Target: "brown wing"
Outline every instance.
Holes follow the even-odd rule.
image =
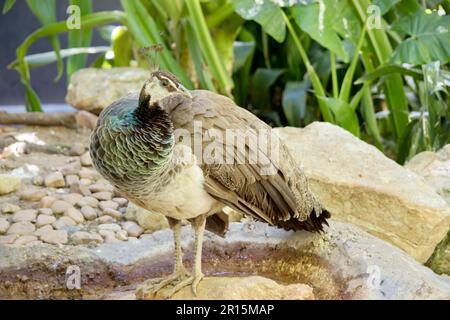
[[[265,123],[246,110],[236,106],[231,99],[208,91],[198,90],[193,92],[193,100],[176,105],[168,111],[176,129],[186,129],[181,133],[188,133],[191,139],[190,144],[204,172],[205,178],[205,188],[210,195],[234,209],[270,224],[288,229],[318,231],[322,230],[322,225],[329,216],[309,190],[306,178],[292,157],[287,148]],[[203,140],[197,139],[202,135]],[[178,136],[176,142],[181,141]],[[237,144],[236,137],[240,139]]]

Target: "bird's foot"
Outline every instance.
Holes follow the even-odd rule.
[[[185,287],[191,285],[192,292],[193,292],[196,297],[197,295],[197,288],[200,282],[204,277],[204,273],[197,273],[199,274],[192,275],[189,277],[179,282],[174,286],[168,290],[164,290],[164,292],[161,292],[161,297],[164,299],[168,299],[174,295],[176,293]]]
[[[137,287],[136,292],[136,298],[141,300],[145,300],[159,298],[165,299],[166,294],[160,296],[159,292],[168,287],[174,287],[178,284],[190,278],[189,274],[184,268],[177,271],[166,277],[157,278],[148,280]]]

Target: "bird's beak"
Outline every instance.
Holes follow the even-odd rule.
[[[183,94],[190,98],[192,98],[192,95],[189,90],[185,88],[182,84],[179,84],[178,88],[180,89]]]

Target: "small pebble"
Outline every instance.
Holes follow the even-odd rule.
[[[48,215],[52,216],[53,214],[53,212],[51,208],[39,208],[38,211],[39,214]]]
[[[5,203],[2,209],[2,212],[6,214],[8,214],[16,212],[20,210],[20,207],[14,204],[9,203]]]
[[[54,227],[54,228],[59,230],[64,228],[68,226],[75,226],[76,224],[76,222],[72,219],[71,218],[66,216],[62,216],[56,221],[51,225]]]
[[[128,235],[126,231],[124,230],[120,230],[116,232],[116,238],[119,240],[123,241],[127,241],[128,239]]]
[[[80,211],[74,208],[70,208],[65,211],[64,215],[70,218],[78,224],[83,222],[85,221],[84,217]]]
[[[111,200],[112,198],[112,194],[113,193],[104,191],[102,192],[97,192],[92,194],[92,198],[93,197],[97,199],[102,201]]]
[[[106,215],[108,215],[116,219],[118,219],[122,218],[122,214],[118,211],[110,208],[107,208],[103,210],[103,214]],[[101,201],[100,206],[102,203]]]
[[[103,192],[112,192],[114,189],[112,185],[100,183],[97,182],[97,183],[90,185],[89,188],[92,193]]]
[[[65,194],[61,196],[61,200],[65,201],[66,202],[72,204],[70,205],[75,205],[77,202],[83,198],[83,196],[77,193],[71,193],[69,194]]]
[[[47,225],[53,224],[56,220],[55,216],[42,214],[37,217],[36,224],[37,227],[41,227]]]
[[[71,186],[76,183],[79,183],[79,179],[80,180],[78,176],[76,175],[68,175],[65,177],[66,185]]]
[[[60,172],[52,172],[45,177],[44,182],[45,186],[48,187],[54,187],[56,188],[65,186],[65,182],[63,174]]]
[[[99,230],[107,230],[115,232],[121,230],[121,229],[120,225],[111,223],[106,223],[108,224],[100,224],[98,227]]]
[[[85,147],[82,143],[76,142],[71,146],[71,147],[68,152],[69,155],[74,156],[81,156],[85,151]]]
[[[70,186],[70,192],[80,194],[84,196],[88,196],[91,195],[91,191],[89,189],[88,185],[84,185],[79,182],[76,182]]]
[[[71,241],[75,243],[76,244],[87,244],[91,242],[102,243],[103,239],[99,234],[86,232],[87,231],[80,231],[73,233],[70,237]]]
[[[125,231],[127,231],[128,235],[132,237],[139,237],[144,231],[144,229],[133,221],[127,221],[123,223],[122,226]]]
[[[0,244],[10,244],[14,243],[14,241],[20,236],[17,234],[12,234],[10,235],[0,236]]]
[[[14,241],[14,244],[17,244],[22,245],[27,244],[34,241],[36,241],[39,239],[35,236],[31,235],[25,235],[20,237]]]
[[[22,210],[18,211],[12,215],[11,221],[13,222],[34,221],[36,220],[36,216],[38,211],[33,209],[25,209],[27,210]]]
[[[18,177],[10,175],[0,175],[0,195],[11,193],[19,189],[21,185],[21,179]]]
[[[54,214],[62,214],[68,209],[74,206],[71,205],[71,204],[62,200],[57,200],[52,204],[51,208]]]
[[[89,152],[86,152],[80,156],[80,161],[83,166],[92,166],[92,160],[90,156]]]
[[[89,206],[82,206],[80,210],[82,214],[86,220],[93,220],[98,217],[97,216],[96,210]]]
[[[81,169],[81,164],[79,159],[77,158],[60,168],[60,172],[64,175],[66,176],[69,175],[76,175]]]
[[[115,202],[109,200],[107,201],[100,201],[99,204],[99,208],[103,211],[107,209],[111,209],[115,210],[117,209],[119,205]]]
[[[21,200],[30,201],[40,201],[43,197],[47,196],[47,192],[43,190],[29,190],[21,192],[20,197]]]
[[[63,230],[53,230],[46,233],[44,234],[39,238],[43,241],[52,244],[64,244],[68,242],[68,235],[67,231]]]
[[[119,204],[120,207],[126,206],[128,202],[128,200],[124,198],[118,197],[116,197],[111,200]]]
[[[85,197],[79,200],[76,204],[77,206],[81,207],[85,206],[89,206],[95,208],[99,207],[98,206],[99,202],[97,199],[90,196],[85,196]]]
[[[90,185],[92,184],[92,180],[91,179],[83,178],[81,179],[80,180],[80,184],[83,185]]]
[[[10,226],[10,225],[9,221],[5,218],[0,218],[0,234],[5,234],[9,228]]]
[[[103,215],[105,216],[102,216],[96,219],[96,221],[97,221],[101,224],[105,224],[110,223],[114,221],[114,218],[108,215]]]
[[[33,234],[38,237],[41,237],[42,235],[54,230],[52,226],[50,225],[45,225],[45,226],[38,228]]]
[[[41,198],[39,206],[42,208],[50,208],[57,199],[56,197],[50,196],[46,196],[42,198]]]
[[[92,180],[97,177],[98,177],[98,173],[95,171],[91,169],[84,167],[78,172],[78,174],[80,178],[84,178]]]
[[[44,178],[41,176],[34,176],[33,178],[32,176],[31,182],[33,185],[38,186],[43,186],[44,184]]]
[[[17,222],[12,224],[8,230],[7,233],[9,235],[13,234],[22,235],[28,235],[32,234],[35,230],[35,225],[28,221],[23,221],[21,222]]]

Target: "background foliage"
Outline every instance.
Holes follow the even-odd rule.
[[[77,70],[86,66],[86,54],[99,55],[91,67],[106,68],[125,66],[139,66],[148,68],[148,60],[139,53],[139,48],[157,44],[164,48],[159,57],[160,67],[174,73],[189,88],[205,88],[233,97],[238,104],[249,109],[271,125],[305,126],[313,121],[322,120],[337,124],[357,136],[371,143],[401,163],[420,151],[438,149],[450,141],[449,83],[450,41],[449,0],[418,1],[414,0],[232,0],[121,0],[122,11],[92,12],[92,0],[70,0],[67,5],[76,5],[80,8],[82,29],[69,31],[65,21],[56,21],[55,0],[26,0],[29,8],[42,24],[42,28],[29,35],[17,50],[17,59],[9,66],[19,72],[25,88],[27,111],[41,111],[39,99],[30,84],[29,69],[56,62],[58,69],[57,80],[62,75],[66,58],[65,70],[69,78]],[[48,38],[55,51],[27,56],[29,46],[41,38]],[[90,47],[93,32],[98,32],[112,44],[108,47]],[[68,37],[69,48],[61,49],[58,38],[64,34]],[[3,9],[4,15],[14,4],[15,0],[6,0]]]

